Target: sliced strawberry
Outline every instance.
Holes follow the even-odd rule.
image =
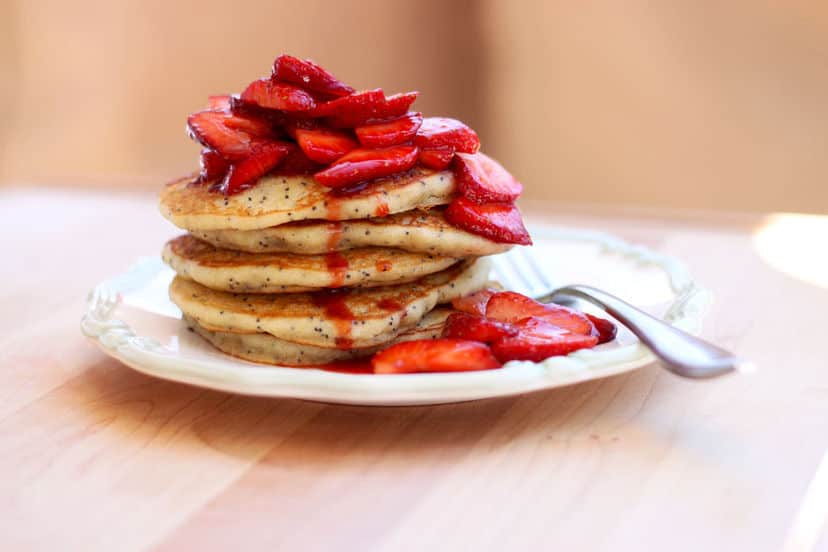
[[[313,161],[324,164],[332,163],[350,151],[358,147],[356,140],[348,132],[328,129],[308,129],[296,128],[294,134],[298,144],[307,157]]]
[[[209,109],[213,110],[230,111],[230,103],[231,95],[212,95],[208,97],[208,101]]]
[[[323,185],[336,188],[409,170],[416,164],[418,151],[415,146],[395,146],[390,148],[376,149],[355,149],[343,156],[328,168],[315,174],[315,179]]]
[[[308,92],[290,84],[275,82],[270,79],[261,79],[251,82],[239,97],[243,100],[254,103],[261,107],[291,112],[301,112],[310,111],[316,108],[316,101]]]
[[[445,212],[445,218],[451,224],[457,227],[499,243],[510,243],[522,245],[531,245],[532,241],[524,225],[519,210],[511,203],[499,203],[477,204],[465,198],[461,197],[453,200]]]
[[[273,71],[273,78],[279,81],[296,84],[303,88],[331,96],[345,96],[354,92],[353,88],[343,83],[327,71],[310,60],[303,60],[287,55],[281,55],[274,60]]]
[[[246,156],[250,150],[255,138],[269,135],[271,131],[270,125],[265,122],[235,116],[219,111],[208,110],[195,113],[188,117],[188,129],[192,137],[201,144],[218,152],[228,159],[238,159]]]
[[[451,163],[455,153],[453,149],[421,149],[419,155],[419,161],[423,166],[437,170],[443,170],[449,167]]]
[[[218,190],[227,195],[232,195],[254,186],[259,178],[271,171],[283,159],[290,153],[290,144],[272,141],[255,143],[247,157],[233,164],[230,168],[224,180]]]
[[[273,127],[269,122],[255,118],[243,117],[232,115],[228,115],[224,122],[225,126],[231,129],[244,132],[255,138],[268,138],[273,136]]]
[[[356,92],[350,95],[332,100],[327,102],[319,103],[312,113],[314,117],[357,116],[364,114],[368,116],[376,110],[378,106],[384,105],[385,99],[383,89],[377,89],[367,90]]]
[[[200,162],[201,171],[198,179],[200,183],[212,182],[223,178],[229,169],[229,163],[217,151],[207,148],[201,151]]]
[[[485,288],[478,291],[452,300],[452,306],[456,309],[471,314],[482,316],[486,316],[486,309],[489,299],[495,294],[500,291],[494,288]]]
[[[585,313],[585,315],[592,323],[595,330],[592,335],[598,336],[598,343],[601,344],[614,340],[617,334],[617,328],[615,324],[609,320]]]
[[[450,118],[430,117],[424,119],[415,139],[415,144],[419,147],[425,149],[440,149],[451,148],[458,152],[469,153],[475,153],[479,148],[479,140],[476,132],[460,121]]]
[[[230,96],[230,112],[236,116],[265,122],[277,126],[284,126],[290,120],[285,112],[268,108],[262,107],[257,104],[250,101],[244,100],[237,96]]]
[[[559,327],[542,318],[534,317],[529,317],[515,324],[520,332],[516,336],[502,338],[492,343],[491,349],[495,356],[502,362],[507,362],[513,360],[525,360],[537,362],[541,361],[552,356],[565,355],[577,350],[595,346],[599,342],[596,336],[574,333]]]
[[[495,293],[489,300],[486,309],[486,316],[500,321],[514,323],[531,316],[541,318],[563,329],[576,333],[586,335],[592,335],[595,328],[586,315],[578,311],[554,303],[544,304],[519,293],[508,291]]]
[[[313,130],[320,127],[318,119],[299,118],[285,121],[283,127],[286,133],[296,141],[296,131],[301,129],[304,130]]]
[[[353,128],[367,124],[377,122],[404,115],[417,96],[417,92],[399,94],[386,98],[381,88],[359,92],[327,102],[319,104],[312,114],[317,117],[327,117],[330,125],[339,128]]]
[[[522,191],[522,185],[507,171],[499,163],[482,153],[473,154],[463,153],[457,153],[454,159],[454,171],[460,194],[469,199],[478,203],[501,202],[511,202],[518,198]]]
[[[424,372],[443,372],[493,369],[501,366],[487,345],[477,341],[444,338],[408,341],[394,345],[374,355],[371,362],[375,374],[394,374]]]
[[[397,117],[408,112],[410,107],[415,101],[419,95],[419,91],[408,91],[410,92],[400,93],[389,96],[385,99],[385,104],[375,120],[387,119],[393,117]]]
[[[442,337],[474,340],[489,343],[504,337],[515,336],[519,331],[511,324],[463,312],[454,312],[446,319]]]
[[[412,112],[386,122],[378,123],[357,127],[355,132],[360,143],[365,147],[373,148],[390,146],[405,143],[413,139],[423,120],[421,113],[414,113]]]
[[[294,144],[288,144],[290,147],[290,151],[286,157],[282,160],[272,173],[285,176],[292,175],[311,175],[321,170],[323,166],[310,160],[299,147]]]

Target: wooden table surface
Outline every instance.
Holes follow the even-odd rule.
[[[125,269],[136,256],[155,254],[174,229],[158,216],[152,195],[0,189],[0,274],[5,285],[0,293],[0,550],[217,550],[225,548],[275,550],[794,550],[828,549],[825,523],[828,512],[828,323],[828,281],[805,272],[825,259],[828,240],[824,218],[813,217],[799,237],[784,217],[653,212],[532,205],[529,214],[547,221],[608,231],[685,259],[696,277],[717,295],[704,332],[707,337],[757,362],[758,373],[701,382],[681,380],[653,365],[612,378],[519,397],[433,407],[369,408],[235,396],[149,378],[111,360],[81,336],[78,325],[85,294],[94,284]],[[765,228],[765,252],[753,234]],[[787,266],[774,260],[787,252]]]

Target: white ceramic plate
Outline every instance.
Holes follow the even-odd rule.
[[[117,278],[101,283],[90,293],[81,325],[83,333],[97,343],[103,351],[136,370],[160,378],[241,394],[304,399],[335,403],[374,405],[408,405],[445,403],[511,395],[562,386],[629,371],[652,362],[651,353],[631,334],[621,327],[616,341],[561,357],[554,357],[540,363],[510,362],[501,369],[475,372],[392,375],[349,374],[306,368],[281,367],[251,363],[224,355],[183,326],[178,308],[168,300],[167,287],[174,274],[157,258],[146,258]],[[521,252],[515,250],[493,258],[496,274],[511,280],[517,272],[526,274],[524,253],[532,254],[555,285],[578,283],[600,287],[686,330],[697,333],[711,295],[693,282],[683,263],[643,247],[631,245],[615,237],[584,230],[537,226],[530,228],[536,245]],[[516,291],[534,291],[513,286]]]

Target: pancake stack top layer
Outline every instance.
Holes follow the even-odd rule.
[[[203,145],[201,175],[169,183],[161,193],[160,210],[166,218],[189,233],[167,242],[162,257],[177,273],[169,294],[194,330],[224,352],[253,361],[302,365],[366,356],[399,340],[439,337],[448,310],[435,307],[484,287],[488,271],[485,256],[505,251],[513,244],[530,242],[513,202],[521,186],[494,161],[477,152],[477,135],[463,124],[449,119],[428,120],[406,110],[417,93],[387,97],[380,91],[354,92],[312,63],[280,55],[271,78],[253,82],[239,97],[211,97],[211,108],[188,119],[191,134]],[[404,95],[402,112],[397,104]]]

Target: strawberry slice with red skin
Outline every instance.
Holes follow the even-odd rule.
[[[385,102],[385,95],[381,88],[359,91],[347,96],[318,104],[311,114],[315,117],[344,117],[348,115],[355,117],[360,116],[364,114],[369,115]]]
[[[312,112],[315,117],[327,117],[327,121],[330,126],[338,128],[353,128],[372,123],[379,122],[404,115],[417,97],[418,92],[410,92],[391,96],[386,98],[381,88],[359,92],[321,104]]]
[[[362,126],[355,129],[356,136],[360,143],[365,147],[370,148],[387,147],[404,143],[411,141],[422,123],[423,118],[421,113],[416,113],[412,112],[391,120],[385,122]]]
[[[283,127],[292,120],[286,112],[268,108],[262,107],[252,102],[244,100],[237,96],[230,96],[230,112],[234,115],[245,118],[267,122],[273,126]],[[302,119],[301,115],[297,115],[297,118]]]
[[[377,114],[370,122],[378,122],[391,118],[400,116],[408,112],[410,107],[416,100],[419,94],[419,91],[410,91],[408,92],[395,94],[386,98],[384,104]]]
[[[454,149],[420,149],[419,158],[419,162],[424,166],[436,170],[444,170],[450,166],[455,154]]]
[[[272,75],[274,80],[295,84],[305,89],[326,95],[335,97],[346,96],[354,92],[353,88],[345,84],[311,60],[303,60],[287,55],[281,55],[274,60]]]
[[[375,374],[396,374],[426,372],[450,372],[495,369],[501,366],[487,345],[478,341],[444,338],[409,341],[397,344],[375,354],[371,362]]]
[[[565,330],[584,335],[593,335],[596,329],[587,316],[580,312],[554,303],[544,304],[519,293],[508,291],[503,291],[495,294],[489,299],[486,309],[486,316],[500,321],[514,323],[528,317],[534,317],[541,318],[554,325]]]
[[[508,243],[522,245],[531,245],[532,241],[523,223],[520,213],[513,203],[496,203],[478,204],[466,198],[460,197],[453,200],[445,212],[445,219],[454,226],[481,236],[498,243]]]
[[[234,115],[228,115],[224,122],[225,126],[231,129],[243,132],[255,138],[268,138],[273,136],[273,126],[267,121],[254,118],[236,116]]]
[[[198,183],[204,183],[216,181],[225,177],[230,165],[221,154],[214,150],[207,148],[202,150],[200,157],[200,165],[201,169],[198,179]]]
[[[251,82],[241,95],[239,99],[253,103],[263,108],[276,109],[288,112],[305,112],[315,110],[317,103],[314,98],[306,91],[291,84],[276,82],[270,79],[261,79]]]
[[[592,335],[598,336],[598,344],[602,344],[614,340],[617,334],[617,326],[609,320],[586,313],[584,314],[592,323],[594,327],[594,331]]]
[[[208,103],[209,109],[230,112],[230,107],[231,95],[212,95],[208,97]]]
[[[316,119],[310,119],[300,118],[286,121],[283,126],[286,133],[296,141],[296,131],[301,129],[306,130],[314,130],[320,128],[319,121]]]
[[[406,171],[412,168],[417,163],[418,149],[413,146],[394,146],[389,148],[373,149],[355,149],[343,156],[328,168],[316,173],[314,177],[320,183],[328,187],[337,188]]]
[[[504,337],[516,336],[519,330],[511,324],[480,316],[463,312],[456,312],[449,315],[445,322],[442,337],[473,340],[489,343]]]
[[[417,133],[414,144],[423,149],[452,149],[457,152],[474,153],[479,149],[479,139],[475,131],[463,123],[455,119],[438,117],[429,117],[424,119],[422,124]]]
[[[575,333],[559,327],[544,319],[532,316],[524,319],[515,324],[518,330],[518,334],[514,336],[501,338],[491,344],[491,350],[501,363],[516,360],[539,362],[553,356],[565,355],[577,350],[594,347],[598,342],[598,336]]]
[[[478,203],[503,202],[512,202],[519,197],[522,192],[522,185],[496,161],[480,152],[474,154],[462,153],[457,153],[454,158],[453,167],[459,191],[462,196]]]
[[[230,160],[246,157],[257,138],[268,136],[272,133],[271,126],[266,122],[236,116],[220,111],[207,110],[195,113],[188,117],[188,130],[192,138],[206,147],[217,151]]]
[[[330,164],[359,146],[356,141],[348,132],[322,128],[312,129],[295,128],[294,135],[297,143],[307,157],[313,161],[323,164]]]
[[[325,167],[310,160],[298,146],[294,144],[288,143],[290,151],[287,155],[271,173],[284,176],[305,175],[311,175],[319,171]]]
[[[475,292],[456,298],[452,300],[452,306],[456,309],[460,311],[475,315],[482,316],[486,316],[486,310],[489,299],[500,291],[494,288],[485,288]]]
[[[267,142],[263,141],[255,144],[247,157],[234,163],[230,168],[218,189],[225,195],[232,195],[255,186],[258,180],[274,168],[290,153],[292,144],[273,141]]]

